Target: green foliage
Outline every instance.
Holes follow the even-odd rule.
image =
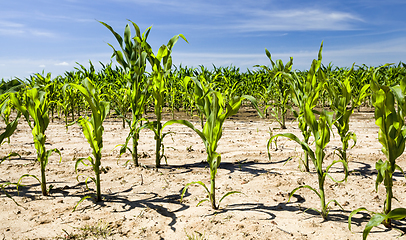
[[[48,195],[48,191],[46,187],[46,179],[45,170],[48,163],[48,159],[50,155],[54,152],[58,153],[61,157],[61,152],[57,149],[46,150],[45,146],[46,138],[45,132],[48,126],[49,122],[48,109],[49,111],[49,102],[47,98],[47,93],[36,88],[32,88],[25,91],[22,97],[22,101],[17,95],[17,93],[10,93],[10,99],[15,108],[22,113],[29,125],[32,130],[32,134],[36,151],[37,151],[37,159],[40,163],[41,173],[41,181],[36,177],[32,175],[27,174],[22,176],[19,181],[20,182],[23,177],[31,176],[35,178],[40,182],[41,186],[42,193],[44,196]],[[34,123],[32,125],[30,117],[31,117]]]
[[[357,96],[354,95],[354,88],[351,84],[351,79],[353,74],[354,64],[348,71],[341,72],[336,76],[332,76],[329,80],[330,83],[327,89],[329,93],[329,97],[331,102],[331,107],[336,113],[336,121],[333,123],[336,127],[342,143],[342,147],[338,151],[340,159],[344,160],[348,164],[347,154],[347,150],[349,147],[349,141],[353,140],[354,143],[352,147],[356,145],[356,134],[349,131],[349,125],[350,117],[353,113],[355,108],[361,105],[362,102],[368,95],[369,84],[364,85],[359,92]]]
[[[290,93],[292,101],[297,110],[292,106],[291,110],[298,122],[299,129],[300,129],[303,137],[303,141],[305,144],[309,144],[309,140],[311,136],[311,131],[304,117],[306,104],[306,100],[308,97],[308,92],[306,92],[306,77],[299,76],[295,71],[293,76],[290,80]],[[302,162],[304,169],[304,171],[308,172],[310,171],[309,166],[309,159],[308,152],[304,151],[305,156]],[[269,150],[271,142],[270,140],[267,147],[268,151],[268,157],[270,160],[271,156]]]
[[[92,149],[92,156],[85,158],[81,158],[76,160],[75,169],[77,172],[77,166],[81,163],[86,166],[90,165],[85,163],[85,160],[89,162],[95,174],[95,177],[89,177],[96,185],[96,194],[97,192],[96,200],[101,202],[100,173],[101,160],[102,156],[103,141],[102,137],[104,132],[103,122],[108,114],[110,109],[110,103],[101,99],[99,94],[99,90],[95,88],[94,84],[89,78],[85,78],[81,85],[75,84],[68,84],[72,87],[80,91],[89,105],[92,113],[90,118],[88,117],[79,117],[78,122],[81,127],[82,127],[84,136],[85,136]]]
[[[9,100],[9,93],[17,92],[21,89],[22,85],[19,81],[15,80],[11,80],[13,81],[5,82],[1,83],[0,88],[0,115],[3,119],[6,125],[5,130],[0,135],[0,146],[2,145],[5,139],[8,139],[8,143],[10,143],[10,137],[16,129],[18,125],[18,121],[21,115],[21,112],[18,112],[16,118],[12,121],[10,121],[10,117],[12,106],[11,102]],[[19,206],[20,206],[12,197],[6,190],[6,187],[10,185],[18,185],[17,183],[5,182],[1,184],[0,183],[0,187],[4,194]],[[18,156],[21,157],[18,153],[12,152],[5,156],[0,158],[0,163],[14,156]]]
[[[336,200],[331,200],[326,203],[326,198],[324,188],[324,183],[327,176],[336,182],[341,182],[345,180],[347,176],[347,173],[344,180],[338,181],[331,177],[328,172],[331,167],[338,163],[342,163],[346,169],[347,167],[346,161],[338,160],[334,161],[324,169],[323,164],[326,155],[325,152],[325,148],[330,141],[331,133],[331,128],[333,121],[334,112],[323,110],[319,112],[314,110],[318,102],[321,92],[325,87],[325,83],[326,76],[320,67],[322,58],[321,55],[323,45],[321,45],[319,52],[318,60],[313,60],[311,67],[306,77],[305,89],[301,104],[304,104],[303,116],[300,121],[305,121],[310,130],[310,131],[314,138],[315,150],[310,147],[307,142],[301,140],[293,134],[289,133],[278,134],[271,137],[268,142],[268,148],[273,140],[279,137],[286,137],[300,144],[303,150],[307,152],[317,172],[319,186],[318,190],[308,185],[299,186],[290,192],[289,200],[297,190],[304,188],[312,190],[320,198],[321,204],[321,211],[319,211],[324,220],[327,218],[329,212],[328,207],[331,202],[334,202],[339,205]]]
[[[9,144],[10,140],[10,137],[14,132],[16,129],[18,124],[18,120],[21,116],[21,112],[17,112],[17,117],[12,121],[10,121],[10,117],[12,110],[12,105],[9,99],[9,97],[10,93],[14,93],[19,92],[23,85],[20,82],[16,80],[12,80],[12,81],[1,83],[0,88],[0,115],[6,125],[5,131],[4,132],[0,134],[0,146],[2,145],[4,140],[7,139]],[[0,159],[0,163],[6,159],[8,157]]]
[[[195,101],[198,108],[206,119],[202,130],[197,129],[193,124],[185,120],[171,120],[164,124],[164,127],[176,123],[182,124],[188,127],[198,134],[204,143],[207,155],[207,160],[210,170],[210,190],[203,182],[199,181],[188,183],[184,188],[182,192],[182,199],[188,187],[192,184],[198,184],[204,187],[209,197],[199,202],[198,205],[205,201],[210,201],[211,205],[213,209],[218,209],[221,201],[230,194],[239,193],[238,191],[232,191],[227,193],[220,199],[217,205],[215,194],[215,180],[218,168],[221,162],[221,156],[217,151],[218,142],[222,136],[224,123],[227,118],[237,113],[241,105],[243,100],[249,100],[258,110],[255,98],[249,95],[237,96],[230,94],[227,99],[219,92],[209,88],[203,84],[196,78],[191,78],[195,85],[194,90]]]
[[[151,93],[154,103],[154,112],[156,117],[156,121],[148,121],[146,124],[147,127],[154,132],[156,143],[156,168],[160,167],[161,161],[164,157],[166,160],[166,158],[163,152],[163,139],[168,133],[163,134],[162,117],[162,113],[165,102],[165,95],[167,91],[166,84],[167,78],[171,71],[172,63],[172,48],[176,43],[180,37],[187,42],[186,38],[182,34],[176,35],[170,39],[167,45],[162,45],[159,49],[157,54],[155,56],[151,51],[149,58],[153,71],[150,76],[152,82],[151,89]]]
[[[271,108],[271,115],[275,117],[282,129],[286,129],[286,119],[287,111],[289,108],[290,92],[290,88],[289,81],[292,77],[290,71],[291,73],[293,62],[292,56],[289,61],[285,66],[281,60],[277,60],[276,63],[271,59],[271,55],[269,51],[265,49],[266,54],[272,64],[271,68],[262,65],[262,66],[257,65],[254,67],[260,67],[266,70],[269,75],[269,84],[266,93],[267,99],[271,100],[271,103],[267,104],[265,108],[265,116],[268,109]]]
[[[147,64],[146,63],[148,57],[152,59],[152,52],[151,48],[147,42],[147,38],[151,28],[146,29],[142,35],[139,28],[135,23],[130,21],[135,29],[136,35],[131,38],[131,31],[129,23],[126,25],[123,38],[106,23],[100,22],[112,32],[120,46],[121,50],[117,50],[110,44],[109,44],[113,49],[116,60],[123,68],[127,76],[126,79],[125,87],[118,90],[119,94],[114,94],[119,101],[118,107],[116,110],[123,119],[126,119],[126,111],[128,108],[126,104],[128,101],[132,115],[132,119],[127,121],[130,128],[130,132],[125,143],[121,145],[120,155],[124,153],[127,149],[132,154],[132,158],[135,166],[139,166],[138,159],[138,154],[137,145],[138,147],[139,134],[142,124],[144,110],[150,95],[148,91],[152,82],[145,77]],[[131,138],[132,140],[132,150],[127,146]]]
[[[369,212],[372,216],[364,230],[363,239],[366,239],[371,229],[375,226],[382,224],[388,228],[392,228],[391,223],[391,219],[401,219],[406,217],[406,209],[402,208],[392,209],[393,190],[393,175],[396,170],[400,171],[404,174],[403,170],[396,164],[396,159],[405,151],[406,133],[405,119],[406,115],[406,78],[402,79],[399,85],[391,87],[379,84],[379,78],[385,76],[379,75],[379,68],[374,71],[371,82],[372,96],[372,101],[375,108],[375,122],[378,127],[379,125],[378,139],[382,146],[382,151],[386,157],[386,161],[379,160],[375,166],[378,172],[376,180],[376,191],[378,188],[379,184],[383,183],[386,190],[386,197],[384,205],[383,213],[379,213]],[[349,218],[349,228],[351,224],[351,217],[359,211],[365,211],[365,208],[360,208],[353,211]]]

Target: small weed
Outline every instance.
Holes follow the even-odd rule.
[[[106,224],[101,221],[94,226],[88,225],[86,225],[83,227],[76,228],[78,232],[79,233],[70,233],[63,229],[63,232],[66,234],[62,237],[57,237],[57,239],[81,240],[92,238],[101,239],[107,239],[107,237],[111,236],[111,228],[110,224]]]
[[[192,235],[189,235],[186,231],[185,229],[185,233],[188,240],[204,240],[206,239],[203,233],[197,232],[199,231],[194,231],[194,232]],[[194,234],[195,233],[196,233],[196,235]]]

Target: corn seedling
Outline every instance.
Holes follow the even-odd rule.
[[[340,136],[342,147],[337,150],[340,158],[348,163],[347,154],[347,150],[349,147],[349,141],[353,139],[353,144],[351,147],[355,146],[357,138],[355,133],[349,131],[349,125],[350,117],[353,113],[355,108],[361,105],[362,101],[368,96],[367,92],[369,88],[369,84],[364,85],[358,95],[356,99],[353,93],[353,89],[351,85],[351,76],[353,72],[354,63],[350,70],[347,71],[340,75],[344,75],[344,80],[336,79],[336,84],[335,86],[332,84],[327,88],[329,93],[329,97],[331,101],[331,107],[336,113],[336,120],[334,123]]]
[[[324,73],[320,68],[322,56],[321,55],[323,45],[321,45],[319,52],[318,60],[314,60],[306,78],[305,90],[306,94],[303,121],[306,121],[315,140],[315,151],[309,147],[308,143],[301,140],[294,134],[290,133],[277,134],[270,138],[268,143],[279,137],[286,137],[300,144],[303,150],[308,153],[309,156],[312,161],[317,172],[319,189],[317,190],[309,185],[305,185],[297,187],[290,193],[289,200],[297,190],[304,188],[312,190],[320,198],[321,204],[321,211],[314,209],[316,211],[320,213],[323,219],[327,219],[329,211],[328,205],[333,202],[342,207],[336,200],[331,200],[326,203],[326,198],[324,188],[324,183],[327,176],[336,182],[342,182],[346,180],[347,176],[346,174],[344,180],[338,181],[329,175],[329,169],[334,165],[338,163],[343,163],[344,168],[348,168],[346,162],[342,160],[336,160],[334,161],[324,169],[323,164],[326,155],[325,148],[330,141],[331,129],[333,121],[334,112],[323,110],[319,113],[318,120],[316,116],[318,112],[314,110],[319,99],[320,94],[325,87],[325,77]]]
[[[306,98],[308,97],[305,86],[306,86],[306,78],[299,76],[295,71],[294,77],[290,78],[291,89],[291,97],[292,101],[298,109],[297,111],[294,107],[291,107],[291,110],[296,118],[298,122],[299,129],[300,129],[302,134],[304,143],[309,144],[309,140],[311,136],[311,131],[304,117],[306,102]],[[301,160],[304,168],[304,171],[308,172],[310,171],[309,166],[309,159],[308,152],[304,150],[304,158],[305,159]],[[271,158],[269,151],[269,146],[272,142],[268,142],[268,157]]]
[[[361,211],[368,211],[372,216],[370,220],[367,224],[363,232],[363,239],[366,239],[372,228],[381,224],[388,228],[392,228],[391,220],[399,220],[406,217],[406,208],[397,208],[392,210],[392,198],[396,199],[393,195],[393,175],[396,170],[400,171],[404,174],[403,170],[396,164],[396,159],[404,153],[406,138],[406,127],[405,123],[406,111],[406,78],[402,79],[399,85],[389,87],[378,83],[378,68],[374,73],[371,81],[372,99],[375,110],[375,122],[379,127],[378,139],[382,146],[382,151],[386,157],[386,161],[379,160],[375,166],[378,172],[376,183],[375,183],[377,191],[379,184],[383,183],[386,190],[386,198],[384,204],[383,213],[377,213],[369,211],[364,207],[353,210],[349,217],[349,227],[351,231],[351,217],[355,214]]]
[[[10,117],[12,110],[12,105],[9,98],[9,93],[14,93],[19,91],[23,85],[17,80],[13,80],[8,82],[0,84],[0,115],[6,125],[5,131],[0,134],[0,146],[2,145],[5,139],[7,139],[7,142],[10,143],[10,136],[13,134],[17,127],[19,119],[21,115],[21,112],[17,112],[17,116],[14,120],[10,121]],[[19,154],[12,152],[7,155],[7,156],[0,158],[0,163],[9,158],[14,156],[18,156],[21,158]]]
[[[9,93],[19,91],[22,85],[21,83],[16,80],[9,81],[11,82],[3,83],[0,87],[0,114],[4,121],[6,125],[5,131],[0,134],[0,146],[3,144],[5,139],[8,139],[8,142],[10,142],[9,138],[13,134],[17,127],[19,119],[21,115],[21,112],[18,112],[16,118],[10,122],[10,115],[12,106],[9,100]],[[20,206],[12,197],[11,195],[6,192],[6,187],[10,185],[15,185],[18,187],[17,183],[5,182],[0,184],[0,188],[7,197],[14,201],[18,206]],[[14,156],[17,156],[21,157],[18,153],[12,152],[6,156],[0,158],[0,163]]]
[[[266,54],[272,64],[271,68],[262,65],[262,66],[257,65],[254,67],[260,67],[264,69],[268,72],[270,78],[269,81],[269,85],[267,91],[267,96],[277,95],[273,97],[271,104],[267,104],[264,111],[266,115],[268,109],[271,109],[271,115],[275,117],[282,129],[286,129],[286,115],[289,108],[289,103],[290,97],[289,93],[290,89],[289,81],[288,81],[291,77],[290,73],[292,68],[293,62],[292,56],[289,61],[285,66],[281,60],[277,60],[276,63],[272,60],[270,52],[266,48],[265,50]]]
[[[192,77],[193,82],[195,83],[194,92],[197,106],[202,112],[206,119],[202,131],[194,127],[194,125],[188,121],[184,120],[172,120],[165,123],[164,127],[176,123],[182,124],[188,127],[198,134],[204,143],[207,155],[207,160],[210,170],[210,189],[201,181],[197,181],[189,183],[185,186],[182,192],[181,199],[182,199],[188,187],[193,184],[198,184],[204,187],[209,197],[200,201],[198,205],[205,201],[210,201],[211,205],[213,209],[218,209],[220,204],[223,199],[231,194],[240,193],[237,191],[231,191],[223,195],[217,204],[215,194],[215,181],[218,167],[220,166],[221,160],[221,155],[216,152],[218,144],[223,132],[223,125],[225,120],[229,117],[237,113],[241,105],[243,100],[248,100],[256,107],[258,112],[256,101],[252,96],[244,95],[240,97],[236,96],[232,96],[226,101],[225,97],[219,92],[208,88],[202,84],[197,78]]]
[[[5,139],[7,139],[9,144],[10,140],[10,136],[14,133],[18,125],[18,121],[21,116],[21,112],[18,112],[16,118],[12,121],[10,122],[9,116],[11,111],[11,107],[10,102],[7,100],[1,104],[0,109],[0,114],[4,121],[6,125],[5,131],[0,134],[0,146],[3,144]],[[21,159],[21,157],[18,153],[12,152],[7,155],[8,156],[2,157],[0,159],[0,163],[14,156],[19,156]]]
[[[127,150],[130,151],[135,166],[139,166],[138,159],[138,152],[137,147],[143,118],[142,116],[150,94],[148,90],[151,84],[151,83],[145,76],[147,58],[152,54],[151,48],[147,42],[147,38],[151,29],[151,27],[144,31],[142,35],[138,26],[133,22],[131,22],[136,32],[135,36],[131,38],[131,29],[129,24],[126,25],[123,38],[110,26],[104,22],[100,22],[112,32],[120,46],[121,50],[117,50],[110,44],[114,52],[113,57],[115,56],[118,63],[123,67],[125,72],[128,76],[127,88],[124,94],[128,99],[132,113],[132,117],[131,121],[127,120],[128,124],[130,127],[130,132],[126,140],[125,144],[121,145],[120,156]],[[132,140],[132,150],[127,146],[131,138]],[[120,113],[125,120],[125,113],[120,112]]]
[[[39,181],[41,185],[42,194],[46,197],[49,193],[46,186],[46,179],[45,170],[48,163],[48,158],[54,151],[60,155],[60,162],[62,159],[61,154],[59,150],[57,149],[46,150],[45,146],[46,138],[45,132],[48,126],[49,122],[49,102],[47,98],[47,93],[36,88],[31,88],[33,89],[26,90],[22,97],[24,101],[20,100],[20,99],[16,93],[10,93],[10,99],[15,108],[22,113],[29,125],[32,130],[32,134],[36,151],[37,151],[37,160],[40,164],[41,172],[41,180],[36,176],[27,174],[22,176],[18,182],[19,184],[23,177],[33,177]],[[32,125],[30,118],[30,116],[33,120],[34,124]]]
[[[167,90],[166,85],[167,78],[171,71],[172,63],[172,58],[171,54],[173,45],[178,41],[179,37],[183,39],[187,42],[186,38],[181,34],[176,35],[170,39],[167,45],[162,45],[159,49],[157,54],[155,55],[151,52],[149,59],[152,66],[153,71],[151,75],[152,82],[151,89],[151,94],[153,98],[154,102],[154,112],[156,117],[156,121],[149,121],[146,123],[146,127],[153,131],[155,136],[153,137],[156,141],[156,168],[160,167],[162,158],[166,158],[163,152],[163,140],[165,136],[170,133],[163,133],[162,117],[162,113],[163,107],[165,103],[165,94]]]
[[[110,103],[101,99],[99,95],[99,90],[95,88],[94,84],[92,82],[89,78],[85,78],[81,85],[75,84],[68,84],[82,93],[85,99],[89,105],[92,113],[90,118],[88,117],[81,117],[77,120],[78,124],[82,127],[83,133],[91,147],[93,157],[91,156],[84,158],[80,158],[76,160],[75,169],[76,173],[79,164],[81,163],[86,166],[91,166],[95,174],[95,177],[88,177],[86,180],[86,185],[89,178],[96,184],[96,201],[101,201],[100,172],[101,161],[102,155],[103,142],[102,138],[104,130],[103,123],[110,109]],[[85,196],[78,204],[86,198],[89,198],[89,196]],[[91,164],[86,164],[86,160]]]

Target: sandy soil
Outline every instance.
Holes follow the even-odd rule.
[[[308,208],[321,209],[318,197],[308,189],[299,190],[288,203],[288,195],[294,188],[306,184],[317,187],[317,177],[313,168],[310,174],[300,171],[298,166],[303,151],[296,143],[281,138],[278,142],[278,150],[271,150],[272,159],[268,159],[266,145],[272,128],[273,133],[290,132],[300,135],[296,122],[289,121],[286,130],[279,129],[277,123],[269,119],[259,119],[253,111],[245,109],[242,113],[226,121],[223,135],[217,151],[222,154],[222,161],[217,176],[217,198],[229,191],[239,191],[244,194],[233,194],[224,199],[218,211],[212,210],[208,202],[196,206],[206,195],[202,186],[192,185],[187,192],[183,202],[179,201],[182,188],[191,181],[202,181],[209,185],[209,173],[203,143],[197,135],[183,125],[172,125],[166,130],[177,133],[165,138],[165,153],[168,158],[168,164],[159,169],[154,168],[155,143],[151,131],[143,130],[139,145],[142,167],[123,164],[131,157],[127,154],[118,159],[118,148],[114,149],[116,145],[124,142],[129,128],[122,128],[120,119],[109,118],[105,123],[104,145],[102,164],[104,172],[101,176],[103,202],[98,202],[88,199],[81,203],[74,213],[73,208],[82,197],[95,192],[94,183],[89,184],[90,190],[85,187],[85,176],[94,176],[90,167],[80,166],[76,175],[73,158],[86,157],[92,153],[78,125],[72,125],[66,133],[62,120],[56,119],[49,127],[47,133],[47,149],[58,148],[62,154],[62,163],[57,155],[51,156],[47,171],[47,181],[54,186],[49,197],[41,196],[40,186],[35,178],[25,178],[18,194],[14,186],[6,189],[22,207],[18,206],[1,192],[0,199],[0,239],[77,239],[91,233],[108,233],[106,239],[198,239],[362,239],[362,231],[369,219],[368,214],[358,214],[353,217],[352,233],[348,228],[348,217],[351,211],[360,207],[365,207],[372,211],[382,211],[386,190],[381,186],[375,192],[375,181],[376,177],[375,162],[384,156],[380,151],[381,146],[377,140],[378,127],[374,123],[372,111],[355,112],[350,128],[358,135],[357,145],[347,153],[350,159],[349,168],[355,172],[349,176],[347,182],[338,184],[327,178],[325,185],[328,200],[335,199],[344,207],[344,211],[332,203],[328,221],[324,221],[317,212]],[[12,150],[21,154],[22,159],[15,158],[0,165],[1,182],[17,182],[22,174],[40,175],[39,163],[35,161],[36,155],[30,129],[22,120],[17,132],[11,137],[11,143],[3,145],[0,150],[0,156],[5,156]],[[399,201],[393,200],[393,208],[406,206],[406,180],[401,174],[396,173],[394,185],[394,195]],[[397,239],[399,231],[386,229],[380,226],[373,229],[368,239]],[[328,154],[341,145],[336,134],[327,149]],[[343,170],[338,165],[331,170],[333,176],[341,179]],[[397,164],[406,169],[405,157],[401,156]],[[406,220],[393,222],[399,227],[406,228]],[[199,124],[197,119],[192,119],[195,125]],[[164,118],[171,118],[168,112]],[[176,118],[186,118],[180,115]]]

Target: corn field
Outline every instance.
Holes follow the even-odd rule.
[[[232,219],[231,212],[244,207],[250,211],[266,212],[268,217],[260,223],[275,226],[275,239],[299,238],[296,234],[278,224],[273,212],[288,211],[311,214],[325,222],[345,221],[346,229],[335,229],[346,232],[348,238],[380,238],[381,231],[403,237],[406,229],[405,182],[403,154],[406,140],[406,64],[402,63],[379,66],[354,65],[348,68],[322,64],[323,43],[307,71],[294,70],[294,58],[286,63],[272,58],[271,52],[265,49],[265,56],[270,60],[270,64],[243,70],[237,67],[173,66],[171,53],[176,50],[175,43],[179,40],[188,41],[182,34],[176,35],[154,52],[148,43],[149,28],[142,33],[135,23],[129,22],[122,36],[107,24],[100,22],[116,37],[117,43],[109,43],[113,53],[113,61],[98,68],[91,61],[89,69],[78,63],[74,70],[58,76],[42,72],[23,79],[2,80],[0,88],[0,107],[2,120],[0,140],[4,152],[9,151],[0,160],[4,171],[1,177],[2,204],[12,204],[19,212],[26,211],[27,198],[40,202],[62,194],[65,199],[72,192],[65,189],[80,187],[69,202],[71,214],[85,213],[89,208],[105,210],[107,204],[120,202],[130,209],[143,209],[133,221],[141,237],[155,239],[147,232],[148,225],[136,225],[137,220],[150,215],[149,208],[172,219],[167,225],[172,229],[175,222],[182,221],[175,213],[190,208],[200,208],[208,203],[205,210],[212,220],[221,214]],[[249,169],[250,174],[262,178],[261,182],[251,185],[250,193],[232,185],[237,181],[247,185],[250,180],[225,178],[231,163],[235,172],[250,167],[243,154],[230,156],[220,145],[231,131],[229,125],[237,121],[258,121],[268,125],[265,129],[266,139],[258,144],[264,146],[258,157],[261,164],[271,166],[283,162],[285,168],[309,178],[309,182],[287,180],[285,192],[273,193],[276,207],[265,207],[260,201],[235,204],[231,202],[255,193],[255,186],[271,184],[266,182],[284,176],[273,170]],[[196,166],[202,167],[199,172],[167,196],[154,196],[178,204],[180,209],[168,210],[154,202],[122,199],[118,190],[105,187],[107,174],[111,167],[106,161],[112,158],[126,173],[126,179],[109,179],[123,185],[135,178],[143,186],[146,172],[155,179],[148,192],[139,193],[135,187],[123,190],[140,194],[154,194],[155,188],[165,189],[177,181],[174,173]],[[370,114],[377,131],[370,140],[380,145],[380,157],[373,164],[367,177],[352,160],[351,152],[360,144],[358,134],[351,125],[355,120],[354,115]],[[349,188],[362,178],[370,178],[375,196],[381,191],[380,197],[365,200],[363,206],[356,205],[350,210],[351,203],[334,194],[333,188]],[[81,138],[89,150],[64,156],[64,149],[50,148],[49,133],[56,125],[58,134],[65,136],[65,143]],[[72,163],[69,182],[58,183],[48,168],[66,162]],[[23,125],[27,131],[29,150],[14,149],[13,140],[22,134]],[[175,149],[186,149],[185,156],[196,155],[197,164],[182,164],[182,153],[174,165]],[[231,130],[253,139],[256,131],[239,125]],[[185,138],[196,136],[191,146],[173,142],[178,134]],[[192,234],[178,230],[190,239],[208,239],[199,229]],[[8,177],[17,165],[28,172],[15,179]],[[99,228],[117,234],[118,226],[105,225]],[[301,195],[306,192],[313,193],[310,206]],[[60,229],[66,239],[77,239],[73,233]],[[115,134],[120,136],[121,143],[109,141]],[[379,208],[370,206],[368,201],[379,201]],[[357,234],[351,232],[355,225],[362,230]],[[249,237],[250,233],[241,231],[244,239]],[[31,191],[38,183],[41,191]],[[35,151],[35,159],[27,151]],[[241,118],[245,111],[250,117]],[[155,222],[162,228],[167,224]],[[144,148],[146,143],[155,148]],[[299,207],[288,207],[296,202]],[[230,158],[243,159],[230,162]],[[218,185],[218,178],[225,186]],[[162,231],[156,236],[165,236]],[[12,165],[24,161],[29,163]],[[236,237],[232,234],[225,238]]]

